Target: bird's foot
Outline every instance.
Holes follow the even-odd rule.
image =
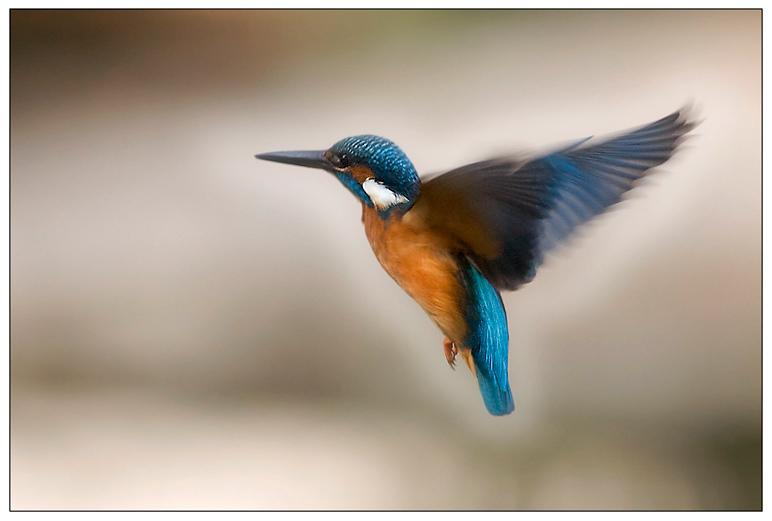
[[[447,362],[451,368],[455,370],[455,359],[458,353],[458,350],[453,342],[449,338],[445,337],[443,341],[443,347]]]

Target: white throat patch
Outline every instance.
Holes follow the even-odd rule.
[[[362,187],[374,204],[378,211],[382,211],[387,209],[394,205],[408,202],[408,199],[401,195],[396,193],[377,181],[373,178],[369,178],[363,182]]]

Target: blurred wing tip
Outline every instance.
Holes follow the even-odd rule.
[[[676,116],[675,120],[684,131],[685,133],[690,131],[704,122],[705,117],[701,115],[702,111],[693,100],[686,103],[678,110],[673,114]]]

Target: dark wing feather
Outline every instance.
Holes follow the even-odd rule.
[[[661,164],[670,158],[686,133],[693,127],[682,110],[653,123],[596,144],[588,144],[585,140],[564,149],[532,160],[496,159],[468,165],[434,178],[423,185],[421,195],[412,210],[438,231],[451,236],[494,287],[503,290],[512,290],[532,279],[546,252],[571,233],[576,227],[619,201],[649,169]]]

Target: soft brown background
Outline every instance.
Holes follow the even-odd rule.
[[[11,334],[12,387],[11,500],[14,509],[759,509],[761,505],[761,322],[760,11],[509,11],[503,12],[383,11],[11,11]],[[256,161],[252,154],[283,149],[325,148],[348,134],[377,133],[397,141],[424,174],[487,157],[625,129],[662,117],[686,103],[695,103],[702,125],[684,150],[617,209],[586,227],[544,265],[533,284],[505,296],[511,331],[510,373],[517,410],[505,419],[488,416],[469,371],[449,371],[441,352],[442,334],[377,265],[362,232],[358,203],[330,175]]]

